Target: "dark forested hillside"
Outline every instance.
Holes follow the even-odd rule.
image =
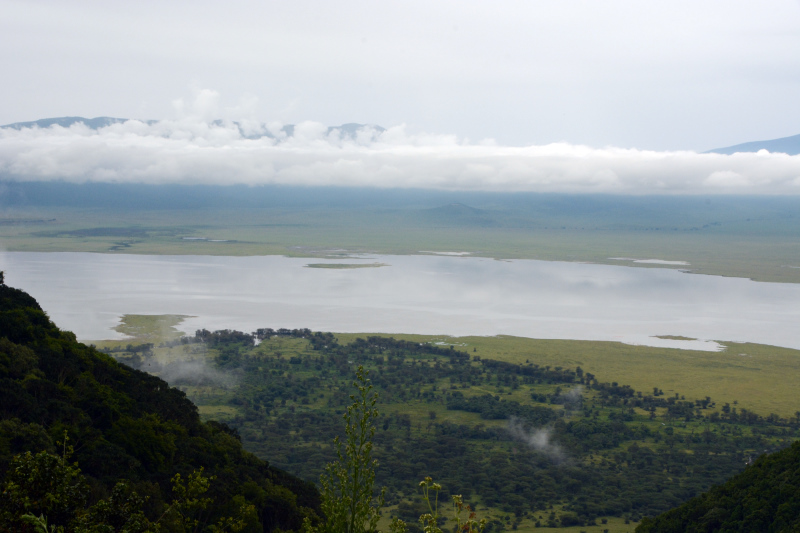
[[[0,274],[0,487],[8,487],[9,469],[18,453],[47,451],[56,456],[63,455],[65,434],[75,453],[68,460],[78,464],[87,483],[86,507],[110,495],[117,481],[125,478],[138,494],[148,497],[143,511],[155,520],[172,499],[171,480],[176,473],[186,479],[201,467],[211,481],[207,496],[214,501],[200,517],[200,525],[215,523],[219,517],[229,514],[232,501],[246,502],[256,507],[245,531],[299,529],[303,518],[319,509],[319,495],[316,487],[273,467],[242,449],[238,433],[221,422],[200,422],[195,405],[182,393],[159,378],[120,364],[107,355],[76,341],[74,334],[57,329],[30,294],[4,285]],[[0,515],[8,505],[9,491],[4,491],[0,500]],[[36,502],[28,502],[31,511],[36,512]],[[0,531],[7,531],[8,523],[0,525]]]
[[[762,532],[800,532],[800,443],[796,443],[789,448],[769,455],[762,456],[744,471],[723,484],[677,508],[652,519],[645,519],[636,531],[642,533],[680,533],[757,531]]]

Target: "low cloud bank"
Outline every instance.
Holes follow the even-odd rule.
[[[0,179],[26,181],[108,182],[322,186],[392,187],[461,190],[639,194],[800,194],[800,157],[774,153],[700,154],[688,151],[662,152],[610,147],[598,148],[558,143],[541,146],[509,147],[488,141],[472,143],[445,135],[409,134],[403,125],[384,130],[366,126],[348,132],[311,122],[300,123],[288,132],[281,124],[235,123],[186,118],[153,122],[130,120],[94,130],[80,123],[67,127],[0,129]]]

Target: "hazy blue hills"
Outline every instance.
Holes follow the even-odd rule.
[[[763,149],[775,153],[785,153],[791,155],[800,155],[800,134],[788,137],[769,140],[747,142],[727,147],[713,149],[703,153],[714,153],[730,155],[739,152],[757,152]],[[66,128],[78,123],[82,123],[92,129],[99,129],[130,120],[126,118],[104,117],[89,118],[74,116],[46,118],[33,121],[19,122],[0,126],[2,128],[21,130],[25,128],[47,128],[56,125]],[[254,139],[265,137],[272,138],[290,138],[295,135],[296,125],[292,124],[283,125],[278,131],[269,129],[265,124],[260,125],[260,129],[246,128],[240,123],[235,121],[231,123],[238,128],[243,137]],[[328,127],[326,134],[338,133],[342,138],[356,139],[360,132],[370,131],[380,133],[386,129],[375,124],[346,123],[341,125]],[[224,126],[224,121],[216,120],[211,123],[217,126]],[[149,125],[159,122],[155,120],[141,120]]]
[[[322,210],[340,213],[366,213],[374,218],[358,219],[373,225],[379,220],[406,227],[432,227],[601,229],[611,231],[638,230],[726,232],[735,228],[746,233],[766,231],[773,235],[797,232],[800,197],[727,196],[723,197],[679,196],[634,196],[427,190],[419,189],[384,189],[360,187],[305,187],[278,185],[210,185],[111,183],[73,183],[62,181],[33,182],[15,181],[13,177],[0,172],[0,209],[98,208],[132,210],[261,209],[288,210],[299,214]],[[47,211],[34,211],[35,218],[54,218],[55,214]]]
[[[2,128],[20,130],[27,128],[48,128],[55,125],[66,128],[81,123],[90,128],[96,130],[116,124],[125,122],[132,119],[123,118],[103,117],[88,118],[72,116],[70,117],[62,117],[48,118],[25,122],[19,122],[0,126]],[[235,121],[231,123],[236,126],[243,137],[254,139],[265,137],[272,138],[289,138],[295,135],[296,126],[292,124],[283,125],[278,132],[271,130],[262,124],[260,129],[246,128],[240,123]],[[386,129],[377,125],[353,123],[347,123],[339,126],[332,126],[327,128],[326,135],[337,134],[343,138],[356,139],[360,131],[367,131],[382,132]],[[224,126],[224,121],[216,120],[211,123],[216,126]],[[159,121],[153,120],[142,120],[142,122],[153,125]]]
[[[739,152],[757,152],[763,149],[775,153],[785,153],[791,155],[796,155],[800,154],[800,135],[792,136],[770,140],[749,142],[727,147],[714,149],[710,150],[704,153],[714,153],[730,155]]]
[[[127,119],[108,117],[87,118],[70,116],[72,117],[63,117],[47,118],[34,121],[13,123],[1,126],[0,127],[4,128],[20,130],[26,128],[47,128],[56,125],[66,128],[78,123],[82,123],[92,129],[98,129],[109,126],[113,124],[125,122]]]
[[[442,206],[415,211],[413,215],[421,220],[419,221],[430,223],[435,225],[452,226],[475,226],[484,227],[497,225],[494,215],[491,211],[471,207],[464,204],[456,202]]]

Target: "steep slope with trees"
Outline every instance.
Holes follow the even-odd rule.
[[[636,531],[640,533],[656,533],[735,532],[744,531],[781,532],[800,531],[800,443],[795,443],[789,448],[759,458],[744,471],[722,484],[680,506],[653,519],[644,519]]]
[[[290,475],[243,450],[237,431],[215,421],[203,423],[185,394],[156,377],[128,367],[86,345],[77,342],[73,333],[58,330],[32,296],[4,284],[0,273],[0,487],[9,487],[10,465],[20,469],[18,454],[44,452],[62,456],[64,435],[75,451],[69,461],[76,461],[88,483],[86,507],[112,495],[116,483],[124,478],[135,492],[146,499],[142,511],[155,520],[173,500],[175,473],[188,480],[201,467],[211,482],[206,495],[212,502],[199,517],[199,525],[218,523],[218,518],[230,515],[235,501],[255,507],[245,531],[298,530],[304,518],[319,510],[319,494],[315,486]],[[0,500],[0,514],[8,502],[10,491],[4,491]],[[33,501],[30,510],[37,511]]]

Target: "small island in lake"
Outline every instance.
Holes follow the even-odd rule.
[[[390,266],[388,263],[377,263],[359,264],[329,263],[315,263],[304,265],[308,268],[333,269],[349,269],[372,268],[377,268],[381,267]]]

